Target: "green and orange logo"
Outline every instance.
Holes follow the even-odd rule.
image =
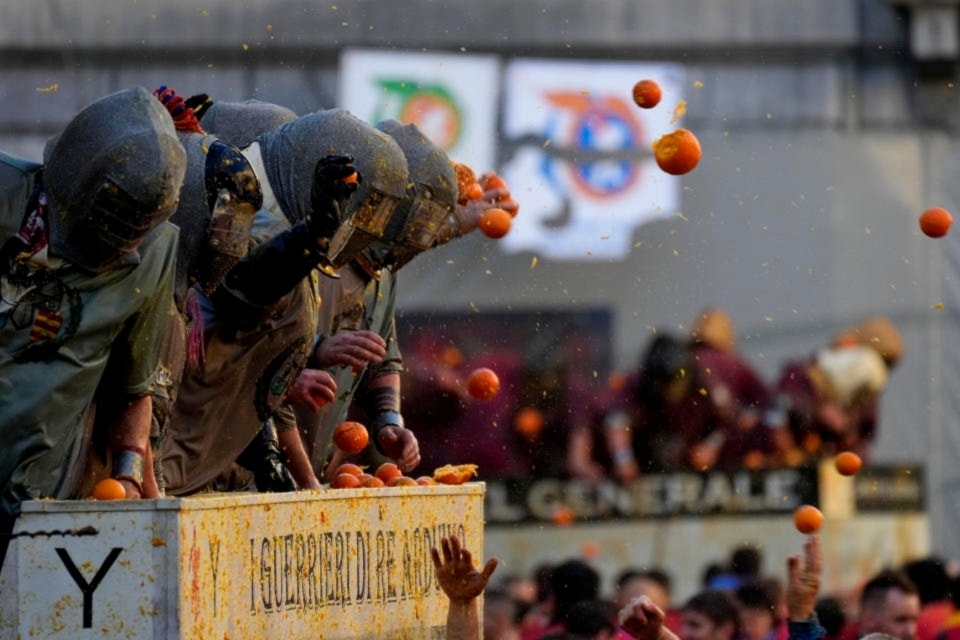
[[[444,86],[435,84],[425,85],[412,80],[380,79],[378,83],[385,94],[398,100],[394,109],[392,100],[380,101],[373,119],[375,123],[392,117],[400,122],[414,124],[435,144],[446,151],[455,147],[459,141],[464,127],[464,115],[452,93]]]

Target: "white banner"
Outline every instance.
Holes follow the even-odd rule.
[[[496,145],[496,121],[499,90],[499,66],[497,57],[449,53],[439,54],[353,49],[343,51],[340,64],[339,105],[366,121],[374,123],[387,119],[416,124],[428,138],[448,153],[452,159],[467,164],[479,174],[494,168]]]
[[[642,223],[676,214],[680,201],[681,179],[661,172],[652,157],[651,144],[656,138],[683,125],[673,121],[675,108],[685,96],[683,67],[673,64],[640,64],[616,62],[568,62],[519,58],[506,67],[504,136],[520,145],[502,172],[522,208],[509,234],[498,244],[506,252],[532,251],[543,257],[570,260],[619,259],[630,252],[633,232]],[[631,91],[637,80],[653,79],[662,87],[663,99],[654,109],[641,109],[634,104]]]

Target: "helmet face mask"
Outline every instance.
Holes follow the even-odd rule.
[[[225,188],[220,191],[214,204],[206,242],[197,258],[197,263],[194,276],[202,292],[209,296],[221,285],[229,272],[248,252],[250,240],[250,231],[259,207],[255,207],[251,202],[237,199],[231,191]]]
[[[256,212],[262,207],[262,192],[259,181],[252,167],[244,156],[236,148],[219,141],[213,141],[207,146],[204,167],[204,186],[207,206],[210,213],[209,224],[206,230],[206,242],[199,245],[196,260],[196,265],[191,275],[206,296],[212,294],[223,282],[230,269],[248,253],[250,234]]]
[[[415,186],[417,194],[410,206],[405,225],[397,238],[393,240],[391,248],[384,261],[384,266],[389,266],[392,272],[396,272],[418,255],[432,247],[442,223],[453,210],[450,204],[435,199],[434,191],[429,185],[419,184]]]
[[[169,219],[178,206],[176,202],[151,212],[143,212],[134,198],[110,178],[105,176],[96,191],[86,211],[84,223],[72,225],[69,250],[62,251],[69,259],[94,272],[108,268],[123,257],[136,251],[148,233],[157,225]]]
[[[418,255],[434,246],[439,231],[443,222],[455,209],[457,179],[449,158],[444,151],[435,145],[414,125],[388,120],[378,124],[377,128],[395,139],[405,155],[410,177],[405,194],[382,237],[365,251],[364,255],[374,268],[381,269],[387,267],[396,272]]]
[[[284,214],[291,224],[297,224],[309,214],[313,205],[311,195],[317,161],[330,154],[349,155],[362,178],[341,215],[340,226],[333,235],[327,252],[329,265],[337,268],[346,265],[363,250],[383,235],[398,202],[405,198],[408,181],[407,161],[401,148],[392,137],[380,131],[343,109],[330,109],[307,114],[257,138],[271,189]]]
[[[331,240],[328,255],[329,262],[336,268],[346,265],[360,252],[382,237],[400,199],[381,192],[375,188],[370,188],[366,194],[366,198],[352,207],[353,212],[348,219],[341,224]]]

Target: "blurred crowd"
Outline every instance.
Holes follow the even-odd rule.
[[[821,590],[822,559],[817,536],[808,538],[803,554],[787,559],[785,570],[765,568],[761,548],[747,544],[731,550],[728,561],[704,567],[699,591],[679,602],[673,597],[670,570],[664,567],[625,567],[611,584],[603,584],[599,574],[586,559],[573,558],[537,569],[532,575],[497,575],[485,593],[483,621],[485,640],[609,640],[634,637],[620,630],[616,613],[642,596],[663,612],[663,625],[681,640],[855,640],[874,633],[885,634],[884,640],[952,640],[960,628],[960,582],[955,569],[938,557],[926,557],[860,577],[857,588],[848,593],[831,593]]]
[[[552,361],[526,362],[520,349],[479,350],[464,357],[457,345],[430,335],[412,341],[406,350],[403,390],[409,425],[419,434],[424,466],[463,462],[477,463],[486,477],[573,477],[591,482],[610,477],[626,483],[647,472],[801,466],[849,450],[867,462],[876,431],[879,398],[903,352],[903,339],[896,325],[886,316],[868,317],[827,340],[821,348],[784,364],[775,380],[766,380],[737,349],[735,327],[726,311],[710,307],[696,317],[687,335],[661,330],[652,335],[634,370],[602,377],[589,367],[591,343],[574,332],[558,341]],[[492,368],[501,377],[501,392],[495,402],[475,401],[467,395],[463,381],[468,372],[480,366]]]

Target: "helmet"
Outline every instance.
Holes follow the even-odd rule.
[[[202,125],[207,132],[230,144],[243,148],[255,141],[261,134],[274,130],[282,125],[297,119],[297,114],[288,108],[274,104],[253,99],[242,102],[214,102],[203,112]]]
[[[185,169],[185,153],[179,141],[170,115],[148,90],[138,87],[111,94],[92,103],[71,120],[60,135],[48,142],[44,154],[44,184],[50,206],[49,223],[49,242],[51,251],[90,271],[102,271],[126,254],[133,254],[150,231],[169,218],[175,208]]]
[[[406,157],[410,178],[405,195],[394,212],[381,239],[375,241],[364,253],[376,270],[389,266],[393,271],[397,271],[419,254],[433,246],[441,224],[454,210],[457,197],[457,177],[447,154],[433,143],[413,124],[403,125],[393,119],[379,123],[376,127],[396,140]]]
[[[387,223],[396,205],[405,196],[407,184],[407,165],[403,152],[393,139],[342,109],[315,111],[258,138],[270,187],[288,220],[294,224],[304,219],[310,210],[312,180],[317,162],[328,154],[350,154],[362,179],[356,192],[351,196],[345,219],[331,240],[327,258],[335,268],[343,266],[384,233]]]
[[[178,304],[182,305],[187,289],[197,283],[207,296],[215,291],[234,264],[247,253],[251,229],[255,215],[262,205],[262,194],[259,181],[249,162],[236,148],[208,135],[193,133],[181,133],[180,138],[187,154],[187,170],[180,196],[179,206],[171,219],[180,229],[175,293]]]

